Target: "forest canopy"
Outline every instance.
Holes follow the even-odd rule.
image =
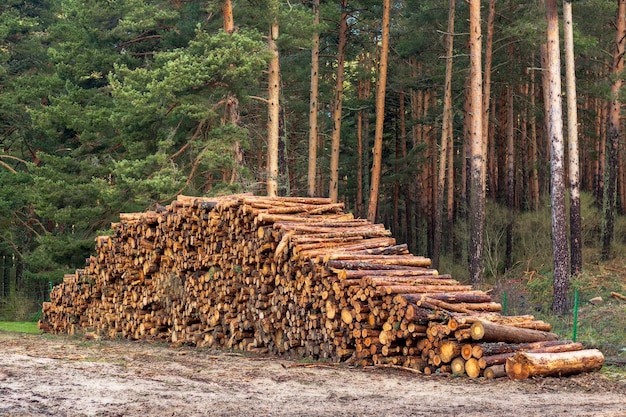
[[[387,226],[414,254],[450,258],[468,268],[470,179],[470,5],[477,2],[455,1],[453,26],[450,1],[378,1],[360,0],[287,2],[280,0],[199,1],[195,0],[7,0],[0,8],[0,250],[4,294],[27,287],[44,297],[50,282],[59,282],[64,274],[81,266],[92,251],[94,235],[105,233],[122,212],[141,211],[170,203],[178,194],[213,195],[240,192],[266,193],[266,185],[275,180],[278,194],[333,196],[357,216],[366,217],[375,200],[374,218]],[[498,1],[480,2],[483,85],[488,84],[482,107],[483,175],[488,230],[503,226],[507,254],[484,272],[497,275],[521,260],[510,248],[525,243],[509,229],[520,214],[535,212],[551,204],[551,144],[549,110],[541,49],[546,40],[546,10],[551,1]],[[574,51],[580,187],[584,206],[597,213],[608,205],[621,215],[626,205],[626,174],[619,122],[616,139],[607,118],[622,96],[619,41],[620,1],[581,0],[573,2],[573,44],[569,47],[561,37],[560,51]],[[600,223],[588,224],[585,244],[600,244]],[[493,234],[485,242],[486,257],[493,255]],[[377,88],[384,79],[382,103],[376,101]],[[382,22],[386,4],[390,5],[388,26]],[[375,176],[380,175],[380,187],[369,188]],[[380,157],[379,173],[370,169]],[[563,8],[557,10],[564,31]],[[276,149],[271,135],[276,122]],[[279,69],[278,82],[268,80]],[[385,62],[385,79],[381,77],[381,62]],[[275,104],[271,86],[278,88]],[[563,111],[564,122],[573,111]],[[276,114],[267,110],[277,103]],[[446,63],[451,75],[446,83]],[[602,218],[611,219],[611,209]]]

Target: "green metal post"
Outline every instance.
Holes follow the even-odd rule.
[[[506,291],[503,292],[502,309],[502,314],[506,314],[507,306],[507,295]]]

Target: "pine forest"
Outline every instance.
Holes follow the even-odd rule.
[[[13,306],[36,312],[52,288],[93,254],[95,236],[107,235],[123,213],[163,210],[180,195],[210,197],[244,193],[263,196],[322,197],[342,203],[345,211],[388,228],[398,244],[406,244],[410,253],[432,259],[432,267],[482,289],[504,286],[507,281],[536,276],[548,277],[547,308],[559,314],[571,308],[572,285],[588,264],[620,258],[626,238],[626,155],[621,109],[626,27],[626,0],[524,0],[379,0],[292,1],[278,0],[4,0],[0,10],[0,310]]]

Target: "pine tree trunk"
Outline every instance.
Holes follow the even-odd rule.
[[[523,161],[530,161],[530,150],[528,134],[528,114],[529,112],[527,104],[523,104],[522,107],[520,117],[520,141],[522,145],[522,154],[520,159]],[[524,205],[523,209],[528,209],[530,206],[530,170],[529,163],[521,163],[522,176],[521,180],[522,184],[521,189],[522,187],[521,195],[522,201],[519,205]],[[529,92],[529,83],[525,81],[521,87],[520,96],[524,99],[522,100],[527,102]]]
[[[482,131],[483,149],[482,154],[487,156],[487,150],[489,146],[489,125],[491,85],[491,71],[493,55],[493,38],[495,18],[495,6],[496,0],[489,0],[489,8],[487,20],[487,28],[485,49],[484,53],[485,55],[482,106]],[[482,172],[483,177],[482,181],[484,189],[486,186],[486,177],[487,173],[486,164],[488,162],[485,158],[483,161],[484,166]],[[495,177],[491,179],[495,184]],[[491,192],[495,192],[494,186]]]
[[[531,170],[530,187],[530,196],[531,206],[534,211],[537,211],[539,207],[539,186],[537,146],[537,126],[535,108],[535,102],[536,104],[535,96],[536,92],[535,71],[531,70],[530,79],[530,138],[531,142],[530,163]],[[532,61],[534,64],[534,54]]]
[[[446,62],[446,68],[444,86],[444,95],[442,125],[442,130],[439,159],[438,184],[436,188],[436,204],[434,212],[435,223],[434,229],[432,264],[434,269],[438,269],[441,251],[442,240],[443,207],[446,176],[446,168],[449,138],[452,134],[450,121],[452,117],[452,71],[454,39],[455,0],[449,0],[449,7],[447,35]]]
[[[454,192],[455,188],[454,183],[455,179],[454,162],[454,143],[453,118],[451,117],[449,121],[449,128],[450,134],[448,138],[448,164],[447,187],[447,208],[446,212],[447,216],[447,223],[446,234],[447,240],[446,245],[448,254],[453,253],[454,243],[453,234],[454,212]]]
[[[232,0],[223,0],[222,6],[223,20],[223,28],[226,33],[232,33],[234,30],[234,22],[233,15]]]
[[[580,166],[579,159],[577,101],[573,35],[573,28],[572,5],[571,1],[563,0],[563,7],[564,35],[566,69],[567,110],[568,136],[569,176],[570,210],[570,222],[569,226],[570,232],[571,274],[576,275],[582,271],[582,253],[580,191]]]
[[[382,152],[383,132],[385,105],[385,96],[387,73],[387,62],[389,46],[390,4],[390,0],[383,0],[382,32],[381,39],[381,47],[379,67],[379,74],[376,95],[376,123],[371,181],[368,210],[368,220],[372,222],[376,221],[377,214],[379,193],[382,164]]]
[[[226,106],[226,115],[224,123],[229,123],[238,126],[239,122],[239,103],[237,97],[228,92],[225,100]],[[223,0],[222,6],[223,20],[223,30],[227,33],[234,33],[234,25],[232,4],[231,0]],[[238,172],[243,165],[243,152],[239,141],[235,141],[233,148],[234,162],[230,180],[231,185],[237,182]]]
[[[363,215],[363,154],[364,150],[363,141],[363,110],[359,109],[357,112],[357,129],[356,133],[357,145],[357,168],[356,185],[355,208],[355,214],[358,219]],[[360,103],[363,99],[364,81],[359,79],[357,89],[357,98]]]
[[[330,166],[330,175],[329,196],[334,203],[338,200],[339,162],[341,131],[342,105],[343,99],[344,68],[345,64],[345,49],[347,41],[347,0],[341,0],[340,6],[341,10],[338,47],[337,56],[337,68],[335,90],[335,95],[332,112],[333,124]]]
[[[469,204],[469,195],[468,191],[469,187],[470,171],[470,163],[471,153],[470,149],[471,133],[471,119],[470,115],[471,109],[471,95],[469,86],[470,77],[467,77],[466,84],[464,90],[463,135],[463,162],[461,170],[461,198],[463,202],[462,206],[464,211],[463,218],[465,218]]]
[[[363,158],[362,167],[370,167],[370,156],[371,152],[370,139],[370,115],[369,108],[367,105],[363,113],[363,126],[362,130],[363,142],[363,152],[362,156]],[[371,98],[372,88],[372,84],[371,77],[367,76],[363,81],[364,85],[363,94],[363,99],[368,102]],[[370,172],[369,169],[363,169],[362,173],[363,183],[363,191],[369,191]],[[365,63],[368,69],[368,74],[372,62],[370,56],[367,55]],[[364,206],[362,213],[362,216],[366,215]],[[364,196],[363,201],[367,200],[369,196]]]
[[[567,293],[569,286],[569,254],[567,242],[567,230],[565,196],[564,149],[564,143],[562,119],[561,77],[558,13],[557,0],[547,0],[546,5],[547,31],[547,51],[548,65],[547,69],[548,87],[547,95],[548,117],[547,127],[551,146],[551,185],[552,231],[554,266],[554,290],[553,311],[557,314],[563,314],[567,307]]]
[[[400,137],[397,127],[395,130],[395,157],[394,170],[395,178],[393,187],[392,216],[393,233],[394,237],[398,238],[400,234],[400,226],[399,205],[400,183],[398,179],[399,169],[399,162],[401,149],[400,148]]]
[[[418,172],[408,186],[409,188],[409,201],[415,202],[410,211],[411,221],[407,222],[414,225],[415,234],[411,236],[411,240],[409,244],[413,251],[418,253],[421,248],[419,240],[421,235],[420,232],[420,219],[419,214],[421,211],[422,203],[419,197],[421,192],[421,172]],[[422,90],[418,90],[412,89],[410,102],[411,108],[411,121],[413,125],[411,130],[412,146],[415,147],[421,142],[421,124],[419,120],[422,112],[423,95]],[[409,58],[411,70],[411,76],[415,79],[421,75],[421,63],[417,63],[415,57]]]
[[[470,44],[470,97],[471,102],[470,109],[470,150],[471,154],[470,167],[470,246],[469,261],[470,283],[475,284],[481,283],[483,278],[483,248],[485,209],[484,176],[484,150],[482,137],[483,133],[482,123],[483,119],[483,110],[481,60],[481,51],[480,0],[469,0]]]
[[[433,217],[434,203],[433,197],[436,185],[436,170],[433,169],[433,162],[436,158],[435,147],[432,142],[432,126],[430,123],[422,122],[421,136],[425,149],[425,154],[424,156],[425,162],[420,183],[420,196],[419,200],[422,204],[422,211],[424,235],[424,253],[432,254]],[[427,89],[423,93],[422,121],[428,121],[430,117],[429,113],[431,108],[432,98],[432,92]]]
[[[310,92],[309,121],[309,144],[308,167],[308,196],[313,197],[316,195],[317,159],[318,125],[317,118],[318,114],[319,74],[319,56],[320,38],[316,28],[313,38],[313,46],[311,52],[311,69]],[[314,22],[316,26],[319,24],[320,15],[319,8],[319,0],[313,0],[313,4]]]
[[[412,221],[411,210],[412,206],[411,201],[411,186],[405,181],[402,188],[403,189],[404,205],[404,224],[403,233],[404,241],[409,247],[409,251],[412,247]],[[406,114],[405,101],[405,97],[406,95],[403,89],[399,94],[400,133],[401,141],[401,157],[406,161],[408,153],[407,144]],[[403,164],[403,169],[407,170],[409,165],[405,162]]]
[[[623,59],[626,40],[626,0],[618,0],[618,5],[616,21],[616,34],[615,49],[613,59],[612,72],[614,79],[611,88],[611,100],[608,118],[606,147],[607,146],[604,180],[602,229],[602,243],[601,256],[603,260],[608,260],[611,256],[611,244],[613,239],[616,207],[617,172],[620,134],[621,101],[619,97],[622,84],[621,73],[625,67]]]
[[[596,100],[597,116],[597,134],[599,138],[597,150],[598,157],[597,159],[596,182],[596,196],[598,201],[602,201],[602,197],[604,192],[604,184],[605,168],[606,156],[607,124],[605,121],[607,120],[607,106],[604,100],[598,99]]]
[[[272,59],[269,64],[268,74],[268,152],[267,175],[267,195],[273,197],[278,196],[278,181],[279,169],[278,165],[279,141],[279,129],[280,107],[279,99],[280,95],[280,73],[279,54],[276,40],[279,34],[279,27],[277,17],[275,17],[271,25],[268,40],[269,50],[272,55]],[[277,4],[273,6],[277,8]]]
[[[513,88],[508,85],[506,91],[507,96],[506,115],[506,136],[507,140],[506,155],[506,182],[507,196],[506,200],[509,217],[506,230],[506,242],[505,265],[505,269],[508,270],[512,267],[513,237],[515,202],[515,148],[514,109]],[[511,59],[514,59],[511,53]]]

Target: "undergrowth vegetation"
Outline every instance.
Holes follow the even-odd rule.
[[[529,314],[552,324],[555,332],[563,338],[571,339],[574,335],[574,308],[576,292],[578,296],[578,313],[575,339],[588,346],[600,348],[607,357],[619,363],[626,363],[626,301],[613,297],[611,293],[626,294],[626,216],[617,217],[612,260],[605,262],[600,262],[600,211],[589,194],[583,194],[581,198],[583,254],[583,271],[570,280],[569,310],[567,314],[556,316],[552,314],[553,279],[552,270],[553,266],[550,207],[548,201],[541,205],[539,211],[515,213],[513,229],[511,269],[506,270],[506,230],[508,219],[507,211],[501,206],[487,204],[487,216],[488,222],[485,229],[484,282],[480,285],[483,290],[490,290],[493,298],[504,305],[506,315],[520,315]],[[450,273],[457,279],[467,281],[467,256],[460,258],[445,257],[440,267],[440,271]],[[466,250],[456,250],[455,253],[466,253]]]

